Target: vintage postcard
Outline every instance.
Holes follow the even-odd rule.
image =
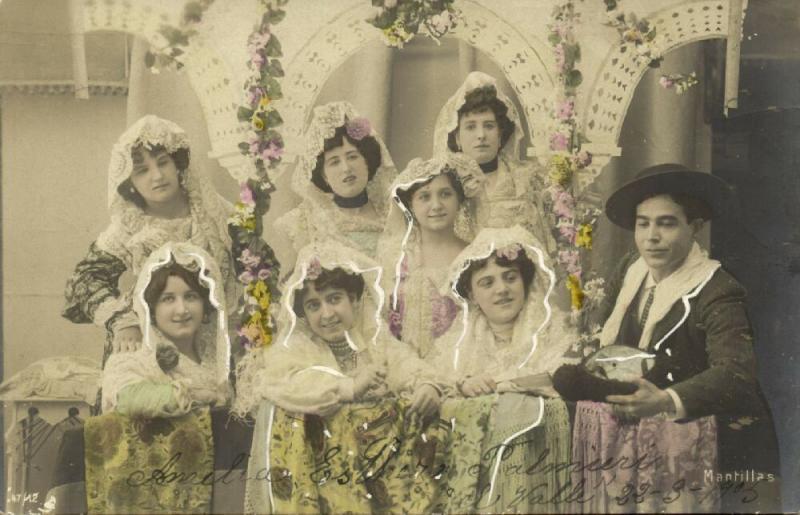
[[[797,198],[800,7],[790,0],[0,0],[0,175],[2,179],[2,329],[3,513],[612,513],[793,512],[800,509],[800,471],[797,282],[800,259]]]

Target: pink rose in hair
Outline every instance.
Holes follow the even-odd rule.
[[[519,256],[519,254],[522,249],[519,244],[513,244],[497,250],[495,253],[498,257],[505,257],[507,260],[512,261],[516,260]]]
[[[346,121],[345,128],[348,136],[353,139],[358,141],[369,135],[371,131],[371,125],[368,119],[362,117],[356,118]]]
[[[308,264],[306,272],[306,279],[311,281],[315,280],[321,275],[322,269],[320,261],[316,257],[311,259],[311,260]]]

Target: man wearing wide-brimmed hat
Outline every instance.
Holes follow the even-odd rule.
[[[721,179],[674,164],[663,164],[647,168],[612,194],[606,204],[606,214],[614,224],[633,231],[639,258],[619,272],[622,278],[608,293],[613,306],[601,332],[601,346],[618,344],[636,347],[655,356],[653,366],[638,382],[639,389],[633,394],[607,397],[622,417],[647,417],[665,412],[680,421],[712,415],[717,417],[720,472],[752,472],[764,474],[761,484],[756,485],[761,498],[756,501],[737,505],[736,510],[780,509],[780,503],[772,504],[776,497],[778,472],[777,446],[771,415],[757,380],[752,331],[746,311],[746,293],[742,285],[704,251],[694,239],[706,221],[724,212],[732,196],[730,187]],[[723,508],[731,501],[742,503],[743,495],[729,493],[723,499]],[[739,474],[737,481],[755,480],[759,476]]]

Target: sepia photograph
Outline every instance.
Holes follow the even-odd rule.
[[[800,4],[796,0],[0,0],[0,388],[3,466],[0,514],[253,513],[793,513],[800,510],[800,269]]]

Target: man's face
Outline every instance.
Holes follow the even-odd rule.
[[[694,241],[694,236],[702,226],[702,220],[695,220],[691,223],[688,222],[683,208],[667,195],[660,195],[648,199],[638,204],[636,212],[636,222],[634,235],[637,248],[650,270],[655,280],[659,281],[668,276],[680,267],[688,255]]]
[[[317,292],[313,283],[309,283],[302,304],[305,317],[313,333],[326,342],[333,343],[344,341],[346,337],[345,333],[353,327],[355,319],[354,307],[353,305],[354,299],[349,296],[345,289],[329,287]]]

